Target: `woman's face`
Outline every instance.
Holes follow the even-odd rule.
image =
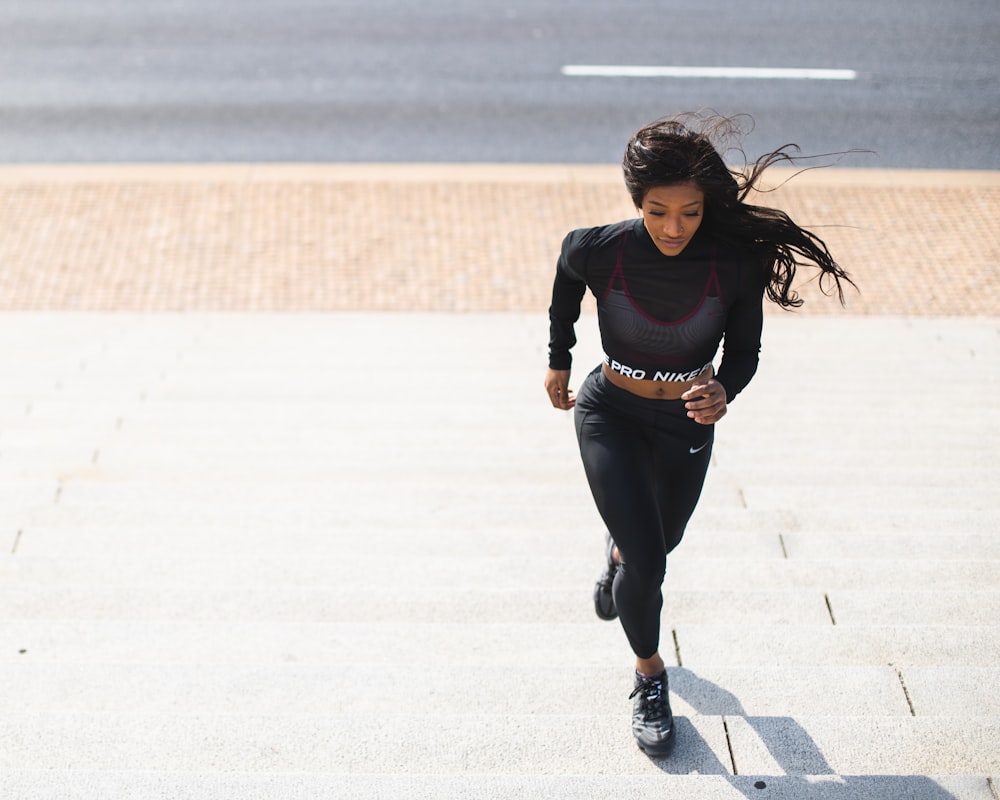
[[[645,227],[660,252],[668,256],[677,256],[683,251],[700,226],[704,212],[704,192],[693,182],[655,187],[647,191],[640,209]]]

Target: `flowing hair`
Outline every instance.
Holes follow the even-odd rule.
[[[798,225],[784,211],[745,202],[751,192],[758,191],[761,178],[766,168],[779,163],[793,164],[801,160],[797,145],[788,144],[759,158],[742,169],[727,166],[714,142],[735,141],[742,133],[737,117],[683,115],[650,123],[635,133],[628,143],[623,160],[624,181],[636,208],[641,208],[646,193],[654,187],[674,185],[693,181],[705,195],[704,225],[716,238],[747,250],[766,273],[766,296],[785,309],[800,307],[804,302],[791,287],[798,267],[810,264],[820,269],[819,284],[824,294],[833,294],[833,284],[840,301],[844,304],[844,284],[855,285],[849,276],[836,262],[822,239]]]

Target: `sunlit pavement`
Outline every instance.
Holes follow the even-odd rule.
[[[807,218],[863,227],[829,229],[862,289],[845,310],[811,293],[803,313],[768,313],[760,372],[720,425],[704,498],[667,570],[663,642],[680,736],[672,758],[654,762],[637,751],[629,731],[630,656],[621,629],[594,617],[589,592],[601,566],[602,529],[585,487],[569,415],[550,408],[541,387],[547,336],[545,308],[554,256],[564,230],[628,215],[611,168],[466,168],[428,178],[418,167],[233,173],[190,167],[172,173],[74,168],[0,169],[4,229],[0,331],[0,787],[12,798],[484,797],[896,798],[996,800],[1000,731],[1000,471],[998,225],[983,209],[996,208],[1000,180],[988,173],[830,175],[783,196]],[[601,357],[591,313],[581,323],[574,386]],[[397,209],[387,197],[423,198]],[[933,234],[911,226],[937,219]]]

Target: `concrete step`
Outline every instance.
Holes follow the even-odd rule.
[[[470,667],[460,663],[448,666],[423,664],[416,653],[403,668],[388,667],[375,660],[323,664],[89,663],[25,660],[0,664],[0,709],[1,713],[40,712],[216,713],[235,714],[246,710],[248,696],[259,714],[361,715],[366,714],[599,714],[612,716],[627,714],[630,674],[627,665],[597,667],[556,676],[538,667],[489,664],[476,668],[477,680],[465,680]],[[939,716],[1000,717],[1000,668],[994,667],[762,667],[669,668],[673,710],[680,715],[880,717],[904,716],[935,717]],[[455,640],[452,650],[458,651],[464,642]]]
[[[35,659],[0,664],[0,713],[69,712],[167,714],[171,713],[243,714],[251,697],[254,711],[262,715],[377,716],[394,715],[587,715],[629,716],[632,679],[628,658],[614,665],[557,673],[532,665],[521,666],[488,662],[474,668],[475,679],[469,680],[470,666],[461,662],[451,665],[421,662],[419,653],[408,654],[401,664],[388,665],[375,654],[358,653],[353,661],[324,664],[96,663],[54,662]],[[919,716],[958,716],[971,710],[970,716],[1000,716],[1000,692],[986,684],[996,684],[1000,668],[896,669],[887,665],[860,667],[720,667],[695,671],[679,667],[669,667],[672,709],[679,715],[910,717],[916,708]],[[929,689],[938,678],[946,689],[935,697]],[[458,656],[464,641],[456,639],[449,648]]]
[[[473,672],[486,664],[541,670],[551,665],[553,652],[559,652],[583,670],[600,666],[617,669],[628,664],[622,653],[623,635],[619,627],[592,618],[585,623],[538,624],[529,618],[517,622],[460,624],[453,621],[438,623],[399,621],[324,623],[300,621],[274,622],[257,620],[216,622],[148,619],[0,620],[0,663],[55,663],[64,664],[129,663],[137,664],[318,665],[366,663],[391,652],[407,663],[457,667]]]
[[[906,533],[878,531],[868,533],[840,532],[835,537],[793,532],[782,534],[782,541],[789,559],[829,559],[854,558],[861,554],[872,559],[890,559],[897,561],[932,559],[937,565],[952,559],[962,560],[966,554],[975,554],[977,558],[987,561],[1000,560],[1000,538],[987,530],[985,520],[979,520],[980,532],[947,532],[932,536],[916,537],[912,528]],[[924,520],[928,527],[934,523]],[[918,546],[913,544],[919,538]]]
[[[28,712],[5,715],[0,721],[0,769],[18,768],[30,761],[35,769],[81,769],[190,770],[195,771],[426,774],[428,764],[438,773],[545,774],[659,774],[662,769],[675,774],[733,774],[756,775],[949,775],[990,774],[1000,770],[1000,755],[994,746],[1000,735],[1000,717],[782,717],[704,716],[678,717],[678,746],[668,761],[658,762],[642,755],[628,735],[628,715],[413,715],[408,714],[341,716],[302,714],[267,715],[250,711],[239,714],[200,713],[171,714]]]
[[[382,800],[399,796],[419,800],[454,800],[537,797],[559,800],[591,800],[596,797],[628,797],[637,800],[661,800],[665,797],[682,797],[686,800],[737,800],[765,795],[776,800],[871,800],[875,798],[913,798],[917,800],[996,800],[989,779],[982,776],[950,775],[919,776],[831,775],[762,776],[709,774],[607,775],[511,775],[421,773],[402,775],[367,773],[241,773],[182,771],[141,772],[118,770],[6,770],[5,783],[14,797],[29,797],[33,800],[90,800],[95,797],[152,798],[176,800],[266,800],[279,797],[300,800],[327,800],[332,797],[350,800]]]
[[[405,537],[392,525],[320,524],[298,518],[273,525],[266,515],[209,525],[203,521],[180,527],[147,518],[130,524],[89,525],[56,507],[46,512],[49,524],[23,526],[18,554],[43,556],[100,553],[169,555],[173,551],[205,556],[239,553],[252,556],[310,553],[317,556],[340,554],[362,534],[372,556],[385,556],[397,548],[400,554],[510,556],[527,551],[540,556],[583,558],[600,564],[604,531],[594,511],[581,525],[545,524],[490,526],[473,519],[462,525],[408,525]],[[996,560],[1000,555],[1000,512],[977,514],[967,509],[918,513],[904,511],[872,514],[860,519],[837,509],[812,512],[795,509],[753,510],[698,508],[672,564],[691,558],[766,559],[856,561],[892,559],[906,561]],[[42,506],[54,505],[59,485],[51,486],[51,499],[39,490]],[[590,502],[582,487],[580,503]]]
[[[578,590],[538,588],[513,591],[495,586],[442,588],[430,586],[411,588],[382,585],[364,588],[346,588],[318,586],[278,587],[246,585],[232,586],[67,584],[56,586],[20,585],[0,587],[0,619],[137,619],[145,617],[169,620],[359,622],[403,621],[418,622],[501,623],[522,620],[529,609],[533,620],[540,623],[584,623],[593,618],[589,585],[581,585]],[[663,617],[672,624],[818,625],[831,622],[841,627],[889,625],[935,625],[992,626],[1000,615],[1000,591],[833,591],[824,593],[821,588],[797,590],[750,590],[732,588],[718,591],[665,590]]]
[[[585,484],[445,485],[395,484],[391,494],[365,483],[241,484],[100,484],[99,475],[68,468],[47,485],[34,481],[27,485],[34,499],[25,505],[13,497],[8,519],[19,528],[40,527],[187,527],[256,526],[279,530],[296,527],[364,527],[418,529],[446,526],[464,527],[470,530],[501,526],[524,530],[545,530],[567,526],[585,531],[600,530],[601,525]],[[745,510],[773,515],[769,521],[789,513],[787,529],[817,529],[821,520],[841,517],[842,491],[796,489],[802,505],[790,502],[788,491],[767,486],[745,487],[708,482],[702,495],[705,510],[698,509],[690,531],[719,514]],[[911,530],[915,535],[932,528],[935,521],[947,524],[952,532],[988,532],[998,515],[989,490],[937,489],[919,493],[925,498],[909,504],[911,517],[926,514]],[[857,516],[848,523],[853,530],[906,530],[906,512],[895,512],[912,491],[871,491],[858,491]],[[741,517],[734,513],[726,518],[730,526],[737,526]],[[753,515],[746,515],[749,526],[754,526]],[[979,516],[966,527],[964,520]]]
[[[0,663],[42,662],[81,663],[337,664],[371,659],[371,654],[397,652],[413,663],[467,666],[471,671],[485,663],[543,668],[551,663],[553,651],[584,670],[600,666],[617,669],[628,659],[620,627],[591,618],[583,622],[534,623],[533,619],[514,622],[459,624],[453,621],[434,623],[426,621],[334,622],[235,620],[218,621],[143,619],[0,619]],[[826,624],[679,624],[665,627],[665,657],[688,668],[866,666],[993,668],[1000,662],[1000,626],[905,625],[835,626]]]
[[[462,526],[439,525],[408,528],[405,536],[395,527],[375,526],[265,525],[257,518],[238,528],[229,523],[218,526],[191,525],[178,527],[159,524],[96,527],[92,526],[30,527],[22,528],[16,553],[20,556],[50,558],[70,555],[79,559],[96,554],[169,562],[170,558],[181,552],[191,559],[231,558],[238,553],[242,558],[320,560],[349,556],[363,540],[366,557],[381,561],[394,556],[403,557],[465,556],[477,558],[510,558],[526,561],[537,558],[542,560],[577,559],[587,562],[588,583],[604,568],[604,533],[597,523],[583,527],[533,524],[529,526],[491,527],[472,521]],[[683,546],[686,556],[715,558],[721,553],[732,559],[783,559],[780,537],[775,532],[775,516],[741,512],[747,524],[737,529],[733,523],[686,537]],[[360,565],[347,572],[360,571]]]
[[[32,620],[61,619],[154,619],[184,621],[432,622],[499,623],[522,621],[528,613],[536,623],[586,623],[595,618],[591,600],[591,582],[574,591],[539,588],[515,592],[490,586],[440,589],[436,587],[372,587],[365,589],[346,589],[311,586],[278,588],[265,586],[114,586],[75,584],[57,586],[0,586],[0,618]],[[663,615],[676,624],[699,624],[724,621],[751,624],[817,625],[830,622],[830,613],[822,591],[749,591],[730,590],[723,592],[666,592]],[[1000,592],[979,595],[985,606],[969,612],[970,620],[989,619],[1000,602]],[[933,609],[933,597],[925,605]],[[957,599],[950,605],[961,608]]]
[[[354,568],[348,554],[358,545],[349,537],[341,537],[339,553],[329,546],[326,553],[309,549],[254,555],[228,555],[221,549],[211,556],[188,550],[175,540],[152,565],[147,557],[113,550],[91,552],[73,556],[38,556],[22,550],[35,533],[21,536],[16,557],[0,556],[0,584],[29,588],[82,585],[165,587],[254,586],[358,589],[410,585],[447,589],[484,586],[515,592],[532,590],[542,585],[574,594],[594,580],[604,567],[597,555],[589,558],[541,555],[532,550],[530,557],[505,554],[489,555],[469,543],[455,551],[430,538],[424,550],[402,554],[388,546],[367,568]],[[975,584],[977,591],[1000,591],[1000,562],[993,560],[947,560],[909,559],[904,570],[893,560],[753,558],[745,554],[735,558],[697,556],[689,553],[670,559],[666,592],[804,590],[960,592]]]
[[[807,626],[723,624],[714,623],[678,624],[674,627],[682,664],[805,666],[816,664],[858,665],[891,664],[911,666],[943,666],[990,667],[1000,663],[1000,627],[994,619],[983,625],[953,625],[950,621],[909,625],[891,619],[880,624],[866,620],[864,624]]]
[[[159,431],[154,441],[114,431],[113,415],[108,415],[104,433],[69,434],[56,427],[41,434],[37,429],[7,430],[0,441],[0,481],[50,479],[71,471],[77,479],[117,483],[152,481],[168,483],[334,482],[383,479],[390,482],[425,481],[463,485],[480,481],[503,482],[513,487],[519,483],[571,483],[579,469],[577,454],[570,451],[570,437],[555,442],[539,435],[532,446],[532,460],[525,461],[523,448],[512,445],[510,437],[468,429],[432,440],[430,436],[327,432],[317,429],[294,436],[271,432],[274,443],[259,442],[235,430],[201,435],[200,429]],[[859,467],[854,464],[866,454],[841,450],[837,454],[814,451],[792,476],[782,464],[796,457],[794,451],[772,453],[764,464],[756,453],[735,462],[724,438],[717,439],[718,456],[708,475],[708,491],[730,483],[744,488],[744,498],[753,501],[758,493],[777,483],[787,499],[789,491],[827,492],[838,497],[867,480],[879,506],[899,501],[933,484],[934,490],[922,506],[938,501],[944,508],[949,497],[987,493],[1000,479],[1000,470],[982,453],[976,458],[960,451],[915,452],[892,446],[893,456],[880,459],[878,466]],[[872,502],[864,493],[858,498],[870,506]],[[976,447],[991,446],[979,438]]]

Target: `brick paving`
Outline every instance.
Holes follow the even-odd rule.
[[[0,311],[40,310],[133,311],[545,311],[561,236],[573,228],[610,222],[635,215],[615,166],[387,165],[0,166]],[[862,290],[848,295],[846,311],[835,300],[819,296],[813,282],[801,287],[807,303],[799,313],[974,316],[1000,314],[1000,172],[826,170],[803,173],[760,200],[786,210],[800,223],[819,233]],[[779,181],[790,173],[774,170]]]

